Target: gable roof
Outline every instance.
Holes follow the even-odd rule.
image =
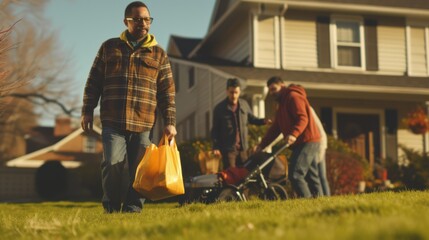
[[[40,149],[48,146],[51,145],[60,140],[59,138],[54,137],[54,128],[52,127],[39,126],[31,128],[29,133],[25,135],[26,141],[26,153],[33,152]]]
[[[231,0],[221,0],[223,1],[217,0],[219,1],[216,1],[213,11],[213,12],[209,26],[209,28],[215,24],[222,16],[227,10],[230,4],[231,4]]]
[[[168,55],[170,56],[181,57],[186,58],[188,55],[202,40],[201,38],[190,38],[171,35],[169,44],[168,49]]]
[[[36,159],[40,156],[47,153],[52,153],[54,154],[58,152],[61,147],[79,135],[83,133],[83,129],[79,128],[58,142],[52,145],[36,151],[22,156],[8,161],[6,162],[6,166],[11,167],[18,167],[37,168],[41,166],[46,160]],[[72,161],[62,161],[62,165],[67,168],[75,168],[80,166],[82,162]],[[93,129],[95,133],[101,135],[101,129],[94,124]]]

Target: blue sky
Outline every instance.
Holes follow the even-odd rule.
[[[124,11],[127,5],[133,1],[115,0],[53,0],[48,4],[45,14],[46,18],[50,21],[55,30],[59,35],[59,44],[65,53],[69,53],[72,70],[68,72],[74,73],[71,77],[76,83],[76,92],[78,96],[82,96],[84,85],[94,58],[102,42],[113,37],[118,37],[120,33],[126,29],[123,20]],[[143,0],[148,6],[154,21],[149,32],[154,34],[158,42],[163,48],[167,47],[168,41],[171,34],[175,35],[189,37],[203,37],[207,32],[208,26],[214,6],[215,0]],[[49,125],[54,123],[45,123],[42,125]]]

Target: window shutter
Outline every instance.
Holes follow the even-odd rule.
[[[398,126],[398,117],[397,110],[393,109],[386,109],[385,112],[385,122],[386,130],[388,134],[396,134]]]
[[[322,107],[321,110],[320,115],[322,124],[323,124],[325,131],[328,135],[332,135],[333,134],[332,129],[332,108],[328,107]]]
[[[409,51],[410,55],[409,66],[409,74],[412,75],[426,76],[428,72],[427,65],[427,56],[428,52],[426,44],[426,28],[422,26],[410,26],[410,34],[409,32],[410,40],[410,47]]]
[[[206,137],[209,138],[211,137],[210,132],[211,128],[210,130],[210,111],[207,111],[205,114],[205,127]]]
[[[317,44],[318,60],[318,64],[319,68],[331,68],[330,44],[330,33],[329,29],[330,19],[328,16],[321,16],[317,17]]]
[[[375,71],[379,70],[378,61],[377,37],[377,21],[375,20],[369,19],[365,19],[365,44],[366,50],[365,48],[366,58],[366,70],[371,71]]]
[[[188,71],[188,89],[193,87],[195,84],[195,71],[194,67],[190,67]]]

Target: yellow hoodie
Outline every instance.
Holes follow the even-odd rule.
[[[158,44],[156,40],[154,35],[150,34],[148,34],[146,38],[145,38],[143,43],[139,46],[143,48],[150,47],[154,46]],[[122,32],[120,36],[120,39],[124,41],[132,48],[134,48],[130,43],[127,37],[127,30],[123,32]]]

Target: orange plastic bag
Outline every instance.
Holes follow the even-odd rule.
[[[136,172],[135,180],[133,184],[134,189],[143,196],[151,200],[158,200],[178,195],[184,194],[184,188],[181,165],[179,152],[176,144],[175,139],[172,140],[173,144],[169,146],[167,137],[164,135],[158,146],[152,144],[147,148],[142,160],[138,166]]]

